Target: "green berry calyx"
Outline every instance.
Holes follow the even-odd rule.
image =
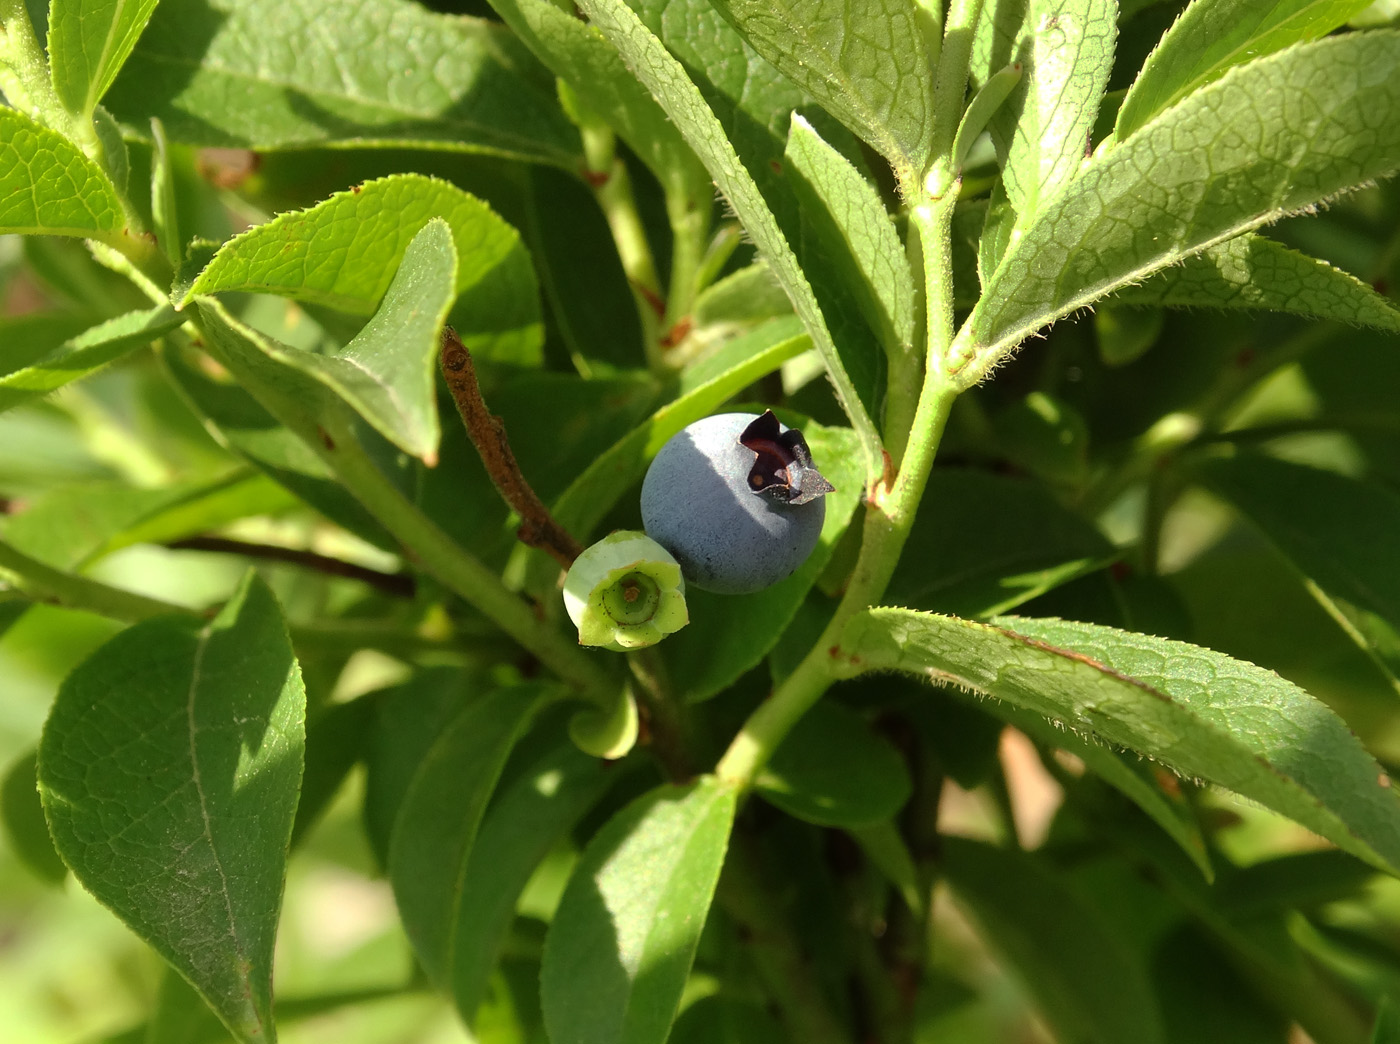
[[[684,596],[684,583],[678,561],[663,547],[639,531],[618,531],[585,549],[574,562],[566,578],[563,592],[566,609],[579,631],[579,643],[621,651],[653,645],[690,622]]]

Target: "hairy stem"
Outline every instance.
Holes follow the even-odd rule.
[[[655,372],[663,368],[660,340],[661,320],[666,307],[661,299],[661,289],[652,252],[637,205],[629,172],[623,159],[616,155],[614,133],[599,121],[584,120],[580,126],[588,168],[584,175],[607,222],[636,306],[648,365]]]
[[[708,198],[701,200],[672,190],[667,193],[667,212],[673,235],[671,269],[665,314],[662,321],[663,348],[672,346],[681,340],[689,329],[690,315],[699,286],[702,263],[705,257],[710,230],[710,202]]]
[[[903,460],[891,485],[877,486],[868,503],[860,555],[842,599],[816,644],[771,696],[750,716],[716,767],[720,779],[747,788],[793,726],[834,681],[834,670],[843,658],[842,641],[847,623],[861,610],[876,603],[885,591],[907,540],[956,391],[935,361],[943,358],[952,337],[952,297],[950,231],[956,191],[939,199],[922,202],[911,211],[911,220],[922,242],[925,273],[929,360]]]
[[[523,475],[514,456],[502,420],[490,412],[483,399],[470,354],[452,327],[445,327],[442,336],[441,366],[448,387],[471,440],[493,482],[505,501],[522,519],[517,535],[523,544],[543,549],[567,569],[583,550],[582,545],[556,521]]]

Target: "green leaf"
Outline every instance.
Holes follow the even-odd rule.
[[[1116,148],[1095,156],[1029,226],[1008,251],[954,345],[955,368],[976,357],[976,375],[1043,325],[1205,248],[1394,170],[1400,163],[1400,81],[1389,74],[1400,61],[1400,32],[1376,31],[1320,40],[1231,70],[1226,77],[1193,94]]]
[[[1239,510],[1276,546],[1349,635],[1382,664],[1393,680],[1400,677],[1400,518],[1400,496],[1379,482],[1362,480],[1258,454],[1202,460],[1191,469],[1208,487]]]
[[[828,249],[843,267],[847,283],[858,290],[857,299],[868,323],[879,332],[888,351],[910,350],[914,334],[914,286],[904,248],[876,190],[845,157],[828,145],[800,114],[793,113],[785,157],[797,176],[794,183]]]
[[[410,783],[394,823],[389,850],[388,872],[405,930],[429,977],[442,988],[450,988],[457,975],[458,920],[464,899],[464,879],[483,814],[510,751],[532,717],[551,694],[539,686],[511,686],[477,694],[454,716],[425,754]]]
[[[332,478],[328,467],[301,438],[282,425],[248,393],[231,381],[219,381],[189,363],[178,352],[167,352],[162,358],[174,384],[220,442],[240,457],[249,461],[286,489],[325,516],[374,545],[386,549],[396,549],[398,545],[368,511]]]
[[[864,827],[889,819],[903,807],[911,791],[911,780],[899,752],[886,740],[876,734],[859,714],[829,699],[818,703],[799,721],[755,781],[755,788],[766,800],[799,819],[824,826]]]
[[[1370,5],[1370,0],[1197,0],[1189,4],[1147,59],[1119,109],[1114,134],[1120,142],[1181,99],[1223,76],[1231,67],[1269,55],[1300,42],[1314,40],[1343,25]]]
[[[1172,794],[1156,777],[1166,771],[1132,754],[1122,754],[1093,739],[1059,727],[1041,715],[1001,701],[991,701],[985,709],[1046,747],[1061,749],[1078,757],[1090,771],[1129,799],[1160,826],[1196,864],[1206,881],[1212,881],[1215,875],[1204,835],[1193,808],[1179,793]]]
[[[157,5],[158,0],[52,0],[49,16],[48,49],[53,84],[58,96],[70,112],[85,118],[90,116],[128,58]]]
[[[1240,921],[1293,908],[1306,910],[1357,896],[1375,877],[1375,869],[1336,849],[1291,853],[1263,860],[1236,871],[1221,881],[1217,901],[1223,913],[1233,920]]]
[[[471,1026],[486,992],[488,980],[514,917],[517,901],[528,880],[543,859],[617,777],[600,760],[587,756],[569,743],[534,761],[519,777],[503,787],[482,822],[462,878],[454,934],[453,995],[462,1018]]]
[[[590,377],[608,371],[597,365],[614,368],[636,367],[645,357],[639,313],[607,221],[589,187],[580,179],[551,168],[530,168],[524,202],[525,217],[521,224],[559,341],[566,345],[577,372]]]
[[[382,300],[412,240],[434,216],[449,224],[458,259],[456,292],[464,297],[453,313],[453,323],[472,353],[527,364],[539,361],[541,338],[538,292],[531,263],[517,233],[480,200],[446,182],[415,174],[399,174],[368,182],[352,190],[339,193],[307,210],[285,213],[226,242],[177,303],[182,308],[195,296],[234,291],[273,293],[359,315],[370,315]]]
[[[898,609],[876,608],[856,616],[849,625],[842,645],[853,657],[851,670],[897,669],[928,676],[991,695],[1054,720],[1088,737],[1142,752],[1182,775],[1213,782],[1289,817],[1364,860],[1389,871],[1400,865],[1400,803],[1386,776],[1340,719],[1321,702],[1269,671],[1196,646],[1088,624],[1012,618],[997,626]]]
[[[1016,51],[1023,37],[1029,0],[999,0],[995,3],[982,5],[974,30],[969,65],[970,82],[979,88],[1016,59]]]
[[[302,773],[305,700],[300,675],[277,604],[265,584],[251,573],[222,611],[208,624],[192,618],[160,618],[136,625],[111,640],[71,674],[61,687],[40,743],[38,776],[56,848],[84,885],[192,982],[240,1042],[275,1040],[271,1003],[272,956],[288,846]]]
[[[175,170],[163,125],[158,119],[152,118],[151,123],[152,151],[151,164],[151,201],[154,233],[162,250],[174,269],[178,272],[184,259],[184,242],[180,231]]]
[[[364,758],[377,709],[375,701],[367,695],[344,703],[331,703],[308,720],[305,763],[301,790],[290,844],[295,848],[325,810],[355,765]],[[305,664],[308,675],[314,671],[313,664]],[[337,659],[337,667],[344,661]]]
[[[692,623],[668,638],[660,649],[682,699],[699,702],[718,694],[759,663],[777,643],[821,573],[847,526],[861,497],[858,446],[850,429],[825,427],[811,423],[798,423],[811,449],[813,459],[837,490],[825,497],[826,511],[819,543],[808,559],[792,575],[765,590],[742,596],[712,594],[692,588],[685,593]]]
[[[711,191],[709,177],[677,129],[647,91],[628,70],[620,55],[596,30],[549,0],[491,0],[492,6],[520,40],[628,144],[667,190],[687,197],[708,198]]]
[[[417,670],[406,683],[371,695],[376,717],[367,737],[365,798],[363,811],[367,839],[381,865],[387,868],[393,827],[415,774],[433,744],[466,703],[480,680],[458,668],[434,667]]]
[[[47,883],[61,884],[67,876],[67,868],[55,850],[44,815],[37,787],[37,751],[30,751],[10,765],[0,786],[0,814],[11,849],[34,875]]]
[[[38,124],[15,109],[0,106],[0,233],[93,237],[112,244],[121,240],[126,224],[122,202],[106,173],[62,135]]]
[[[1269,310],[1374,327],[1400,333],[1400,308],[1362,281],[1324,261],[1302,254],[1264,237],[1248,233],[1216,245],[1159,272],[1142,283],[1119,290],[1113,299],[1124,304],[1169,307]]]
[[[1058,1038],[1100,1044],[1160,1044],[1164,1039],[1161,1018],[1146,967],[1094,907],[1084,900],[1041,860],[1028,854],[954,837],[942,839],[942,868],[956,896],[980,927],[987,942],[1020,974]]]
[[[986,617],[1005,612],[1064,583],[1101,567],[1116,556],[1113,548],[1091,523],[1064,507],[1044,484],[967,469],[935,468],[897,570],[888,587],[887,599],[902,605],[968,617]]]
[[[1371,1040],[1371,1044],[1400,1044],[1400,1008],[1390,996],[1382,997],[1378,1010]]]
[[[998,154],[1006,192],[1023,228],[1074,176],[1085,159],[1097,112],[1113,65],[1117,10],[1115,0],[1030,0],[1022,39],[1016,57],[1024,69],[1019,83],[988,123]]]
[[[841,0],[840,5],[818,0],[716,0],[715,5],[739,30],[755,50],[815,98],[829,112],[890,160],[902,182],[910,183],[922,174],[928,158],[933,110],[933,82],[928,51],[917,7],[913,0]]]
[[[167,968],[161,976],[145,1035],[140,1039],[139,1044],[222,1044],[228,1037],[218,1019],[198,993],[174,970]]]
[[[100,324],[66,341],[37,359],[10,370],[0,359],[0,412],[49,393],[73,380],[82,378],[123,355],[146,344],[181,325],[185,319],[168,306],[159,306],[148,310],[131,312]]]
[[[184,0],[160,5],[105,102],[114,115],[144,134],[152,117],[160,118],[171,141],[195,145],[277,150],[325,145],[422,147],[484,153],[575,169],[581,158],[578,134],[561,113],[550,80],[508,30],[483,20],[437,14],[404,0]]]
[[[440,348],[442,328],[456,293],[457,257],[450,228],[441,218],[433,217],[412,239],[375,315],[342,350],[321,354],[272,345],[273,356],[311,376],[345,399],[371,425],[399,448],[431,463],[436,461],[440,431],[435,392],[436,360]]]
[[[722,865],[736,807],[737,793],[707,776],[685,786],[666,785],[644,794],[611,819],[590,841],[566,888],[547,936],[541,971],[541,1001],[551,1044],[663,1044],[674,1021]]]
[[[205,532],[249,516],[274,513],[295,503],[265,477],[240,468],[216,479],[181,483],[148,490],[123,483],[97,482],[56,485],[37,497],[4,521],[5,540],[33,558],[62,570],[75,570],[112,551],[138,543],[162,543]]]
[[[859,438],[865,479],[872,481],[882,472],[879,436],[843,362],[812,288],[756,184],[741,162],[718,119],[676,59],[621,0],[582,0],[581,6],[592,21],[619,51],[645,86],[661,104],[706,167],[793,302],[795,310],[821,356],[839,400]]]
[[[810,348],[810,341],[793,318],[782,318],[769,321],[750,333],[730,340],[714,357],[686,372],[678,396],[644,423],[624,436],[580,473],[553,505],[554,516],[579,539],[586,539],[623,494],[641,480],[650,461],[669,438],[688,425],[708,415],[743,388]]]
[[[710,285],[696,297],[692,317],[697,328],[717,326],[723,329],[734,324],[752,324],[766,319],[792,314],[791,303],[766,264],[759,260],[720,279]]]

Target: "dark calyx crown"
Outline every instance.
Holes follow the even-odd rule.
[[[800,431],[792,428],[783,433],[776,417],[770,409],[749,424],[739,437],[739,443],[757,455],[748,477],[750,490],[774,501],[792,506],[805,504],[835,490],[814,465],[805,439]]]

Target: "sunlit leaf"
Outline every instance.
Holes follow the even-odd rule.
[[[39,782],[56,847],[83,885],[190,980],[241,1042],[274,1041],[271,992],[273,944],[281,901],[285,863],[302,771],[305,701],[300,675],[276,601],[265,585],[251,573],[225,608],[208,624],[192,617],[159,618],[134,626],[105,645],[65,680],[49,718],[39,750]]]

